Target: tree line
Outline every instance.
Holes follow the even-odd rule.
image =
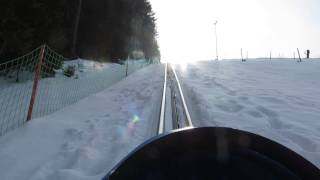
[[[160,53],[156,39],[157,35],[156,26],[156,19],[149,0],[42,0],[30,0],[26,1],[16,0],[1,0],[0,5],[0,63],[10,59],[24,54],[45,43],[63,55],[74,58],[77,57],[103,60],[108,61],[116,61],[126,58],[134,52],[140,52],[147,58],[159,57]]]

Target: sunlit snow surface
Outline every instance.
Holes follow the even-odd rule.
[[[294,150],[315,164],[320,168],[320,60],[315,60],[305,61],[301,63],[291,60],[250,60],[244,63],[237,60],[200,62],[199,63],[180,66],[176,66],[184,88],[189,106],[192,111],[191,115],[196,126],[222,126],[245,130],[259,134],[272,139]]]
[[[104,91],[90,96],[49,116],[33,120],[25,126],[11,132],[0,138],[0,180],[30,179],[35,180],[79,179],[83,180],[100,179],[118,162],[139,144],[153,136],[156,131],[161,99],[163,78],[163,66],[153,65],[134,73],[129,77]],[[194,126],[225,126],[249,131],[272,139],[294,150],[320,167],[320,60],[306,61],[302,63],[298,63],[292,60],[250,61],[244,63],[230,60],[231,61],[207,62],[202,62],[176,67],[193,121]]]

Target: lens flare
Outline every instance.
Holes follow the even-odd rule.
[[[140,122],[140,117],[136,115],[135,114],[132,120],[133,123],[136,124]]]
[[[133,135],[135,131],[137,125],[141,120],[141,118],[137,115],[135,115],[131,118],[130,119],[127,125],[128,127],[128,133],[131,135]]]

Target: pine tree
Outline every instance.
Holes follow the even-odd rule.
[[[0,63],[13,57],[19,56],[28,52],[44,43],[68,57],[79,56],[85,58],[117,60],[124,59],[134,50],[141,50],[148,58],[160,55],[156,38],[157,34],[156,29],[156,20],[150,4],[147,0],[58,0],[51,1],[45,0],[31,0],[27,1],[15,0],[2,0],[0,3]]]

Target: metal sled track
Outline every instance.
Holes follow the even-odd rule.
[[[161,106],[159,123],[158,134],[161,134],[165,132],[165,131],[169,131],[173,129],[177,129],[189,127],[193,127],[193,124],[191,118],[185,99],[181,86],[179,79],[175,70],[171,65],[166,64],[165,67],[164,83],[163,87],[162,100]],[[167,106],[171,106],[171,110],[172,112],[171,116],[172,124],[172,128],[170,129],[166,129],[166,127],[169,127],[164,123],[168,123],[168,120],[166,120],[166,114]],[[168,95],[168,91],[170,91],[171,97],[170,96],[171,103],[167,102],[166,99]],[[166,87],[170,86],[170,88]]]
[[[166,104],[166,100],[167,84],[167,73],[168,65],[166,62],[165,66],[164,83],[163,88],[162,99],[160,113],[159,125],[158,130],[158,134],[160,134],[164,133],[164,127],[165,117],[165,113],[166,107],[165,109]]]

